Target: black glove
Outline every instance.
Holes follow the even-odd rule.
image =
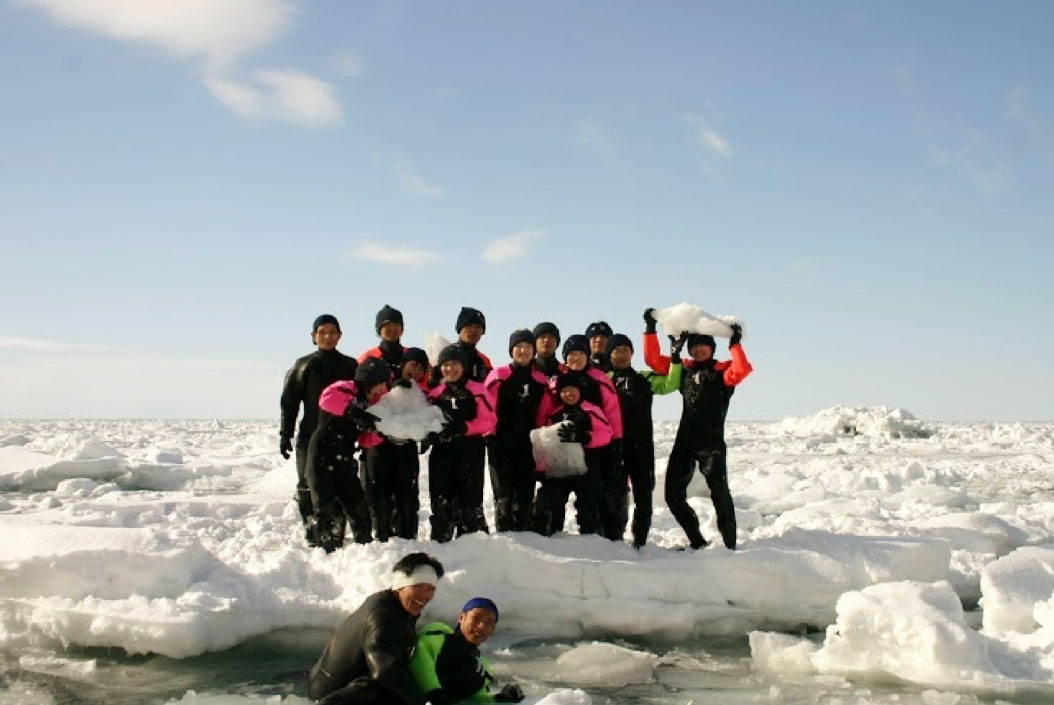
[[[444,441],[450,441],[456,437],[465,435],[467,428],[465,421],[453,420],[448,420],[443,424],[443,428],[439,435],[440,439]]]
[[[742,336],[742,328],[740,324],[736,323],[732,323],[730,326],[732,330],[732,334],[729,341],[729,347],[737,345],[741,342]]]
[[[501,703],[518,703],[522,701],[525,696],[521,687],[517,684],[513,683],[508,683],[494,696],[494,701]]]
[[[648,307],[643,314],[643,319],[645,323],[645,333],[656,333],[656,321],[654,314],[655,309]]]
[[[281,454],[284,459],[289,459],[293,450],[292,441],[290,437],[284,434],[280,435],[280,442],[279,449]]]
[[[561,442],[572,443],[580,443],[584,445],[588,444],[591,435],[587,432],[579,430],[575,424],[561,425],[556,431]]]
[[[360,432],[376,431],[376,422],[381,419],[365,409],[365,405],[357,400],[348,405],[344,414],[354,425]]]
[[[686,331],[681,333],[679,337],[669,336],[671,356],[671,362],[676,363],[681,363],[681,352],[689,334]]]
[[[392,387],[399,387],[407,389],[411,388],[412,384],[411,380],[402,378],[397,380],[392,383]]]

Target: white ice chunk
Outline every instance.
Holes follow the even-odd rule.
[[[532,447],[536,468],[546,476],[551,478],[583,475],[587,470],[584,455],[584,449],[582,443],[567,443],[560,440],[557,430],[563,426],[572,424],[569,420],[555,425],[535,429],[530,432]]]
[[[610,643],[594,642],[578,646],[560,655],[556,660],[557,676],[561,682],[583,685],[601,685],[607,687],[620,687],[632,684],[647,683],[653,680],[653,671],[659,660],[659,656],[652,653],[636,651]]]
[[[673,306],[660,309],[654,312],[655,319],[660,323],[667,334],[676,336],[685,331],[695,333],[727,338],[731,337],[732,331],[730,324],[734,323],[743,324],[737,317],[728,315],[716,315],[708,313],[696,305],[685,302]]]
[[[752,631],[748,636],[753,666],[756,670],[784,674],[813,675],[816,671],[811,659],[818,647],[809,640],[781,633]]]
[[[549,694],[536,702],[535,705],[592,705],[592,701],[589,695],[580,689],[560,689]]]
[[[441,409],[429,403],[424,392],[418,385],[414,384],[409,388],[397,386],[387,393],[376,403],[369,407],[370,412],[381,419],[377,424],[377,430],[387,436],[399,439],[424,440],[431,432],[441,432],[444,418]]]
[[[452,343],[438,332],[431,332],[425,335],[425,351],[431,365],[436,366],[440,352]]]
[[[836,436],[864,436],[896,439],[903,438],[929,438],[933,432],[907,410],[888,406],[862,407],[838,405],[821,411],[810,417],[786,417],[780,426],[785,433],[797,436],[831,435]]]
[[[1054,545],[1020,547],[1012,553],[989,564],[982,570],[981,579],[984,630],[988,633],[1012,631],[1024,633],[1032,632],[1040,626],[1034,612],[1037,604],[1050,600],[1054,590]]]

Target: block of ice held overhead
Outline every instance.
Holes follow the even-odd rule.
[[[582,443],[570,443],[561,441],[558,434],[558,430],[561,426],[570,425],[570,421],[555,425],[536,429],[530,432],[533,454],[537,470],[549,478],[576,476],[586,473],[586,467]]]
[[[1040,626],[1034,615],[1036,605],[1051,599],[1054,594],[1054,545],[1023,547],[985,567],[981,574],[981,584],[983,612],[983,625],[986,632],[1005,632],[1010,631],[1026,633],[1034,631]]]
[[[743,324],[737,317],[733,316],[711,314],[696,305],[685,302],[673,306],[660,309],[654,312],[655,319],[661,324],[666,334],[675,336],[685,331],[689,332],[727,338],[731,337],[732,331],[730,324],[734,323]]]
[[[369,407],[369,411],[380,419],[377,423],[377,430],[386,436],[399,439],[424,440],[431,431],[437,433],[442,430],[443,416],[439,408],[430,404],[421,388],[415,384],[409,388],[395,387],[387,393],[375,404]]]

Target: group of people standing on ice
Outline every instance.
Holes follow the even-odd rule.
[[[509,363],[496,366],[476,347],[487,328],[483,312],[463,307],[454,324],[459,338],[430,361],[424,350],[402,345],[404,322],[401,312],[386,304],[375,316],[378,345],[352,359],[336,350],[342,333],[336,317],[326,314],[315,319],[311,337],[318,350],[297,360],[287,374],[281,399],[280,451],[287,459],[295,451],[298,476],[297,499],[309,543],[331,551],[343,545],[347,525],[355,542],[418,536],[420,455],[428,452],[431,539],[442,543],[462,534],[489,531],[483,508],[485,465],[489,465],[497,532],[531,530],[548,536],[564,528],[566,503],[573,492],[579,532],[621,541],[627,524],[629,486],[633,497],[632,543],[639,548],[646,543],[652,516],[651,498],[655,480],[652,405],[654,395],[679,391],[684,399],[680,422],[666,471],[665,500],[694,548],[706,546],[696,513],[687,502],[687,488],[697,466],[710,489],[723,542],[730,549],[736,544],[735,512],[728,487],[724,422],[733,390],[752,370],[740,343],[741,329],[733,323],[728,362],[715,360],[716,342],[712,336],[686,332],[670,339],[669,355],[661,354],[653,308],[644,311],[643,353],[647,371],[633,368],[634,343],[601,320],[562,341],[559,328],[549,321],[511,333],[508,343]],[[419,442],[382,435],[369,407],[395,386],[419,387],[443,414],[442,430]],[[530,431],[556,423],[561,442],[582,444],[586,472],[574,476],[548,477],[536,473]]]

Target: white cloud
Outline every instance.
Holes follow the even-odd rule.
[[[497,238],[487,243],[481,254],[482,258],[492,263],[499,264],[524,256],[532,244],[545,237],[547,233],[542,230],[527,230]]]
[[[359,244],[351,253],[354,258],[392,265],[415,266],[441,261],[442,257],[438,254],[427,250],[412,248],[391,246],[368,241]]]
[[[733,153],[731,142],[699,116],[690,114],[684,117],[694,128],[693,140],[707,152],[729,159]]]
[[[253,76],[258,86],[213,76],[206,76],[204,80],[207,87],[217,100],[234,112],[249,119],[265,121],[275,120],[294,123],[309,127],[328,127],[339,123],[343,116],[332,85],[306,74],[294,71],[254,71]]]
[[[576,138],[577,142],[605,156],[610,157],[614,155],[615,149],[614,131],[592,118],[587,118],[578,121],[576,125]]]
[[[60,351],[114,350],[108,346],[89,344],[63,342],[29,338],[0,336],[0,349],[10,349],[48,351]]]
[[[294,14],[292,3],[287,0],[20,0],[23,4],[44,9],[56,22],[79,27],[115,38],[152,44],[179,55],[202,57],[213,66],[226,64],[240,55],[269,43],[286,27]]]
[[[217,101],[237,114],[252,120],[277,120],[312,127],[329,126],[340,122],[342,115],[332,85],[302,72],[287,70],[259,70],[251,73],[253,84],[231,78],[235,62],[241,57],[274,41],[289,25],[296,13],[292,0],[17,0],[26,5],[43,9],[58,23],[77,27],[123,41],[132,41],[154,46],[178,56],[192,58],[202,62],[202,82]]]
[[[954,149],[948,149],[932,146],[927,148],[926,157],[934,166],[949,167],[965,175],[977,191],[984,195],[989,196],[1007,191],[1013,186],[1016,180],[1013,172],[1002,166],[983,166],[976,154],[976,146],[980,141],[980,136],[974,131],[968,130],[967,139],[962,145]]]
[[[416,167],[410,158],[401,154],[395,154],[389,157],[374,155],[374,161],[390,170],[397,178],[400,188],[404,191],[414,195],[428,197],[442,197],[446,195],[446,190],[443,186],[430,182],[418,172]]]

